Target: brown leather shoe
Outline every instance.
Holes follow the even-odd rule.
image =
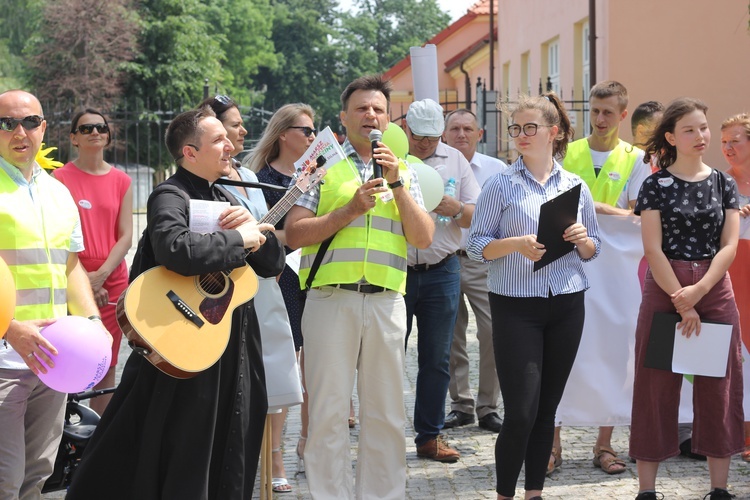
[[[417,454],[419,457],[433,459],[433,460],[445,463],[452,463],[458,461],[460,457],[460,453],[456,450],[448,445],[442,435],[438,435],[417,448]]]

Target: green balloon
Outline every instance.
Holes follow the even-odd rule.
[[[396,157],[403,159],[407,156],[409,145],[407,137],[403,129],[397,123],[390,122],[383,134],[382,141],[385,145],[389,147]]]

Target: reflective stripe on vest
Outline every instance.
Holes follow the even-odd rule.
[[[44,171],[37,175],[34,182],[34,196],[40,206],[35,206],[27,190],[19,186],[0,168],[0,255],[8,265],[15,281],[17,302],[14,318],[21,320],[61,317],[67,315],[67,264],[72,233],[78,220],[77,208],[66,188]]]
[[[342,283],[355,283],[364,278],[369,283],[405,294],[407,255],[407,246],[403,228],[395,201],[384,203],[378,197],[375,207],[343,228],[336,234],[324,256],[312,285],[317,286]],[[326,214],[348,203],[362,184],[355,165],[347,159],[336,164],[327,170],[325,183],[320,187],[320,199],[317,215]],[[303,289],[320,244],[302,248],[299,275]],[[405,163],[399,162],[400,173],[405,180],[403,189],[409,189],[410,173]]]
[[[597,176],[594,167],[588,140],[584,138],[569,144],[563,164],[565,170],[579,175],[588,186],[595,201],[615,206],[628,181],[639,155],[639,151],[627,142],[619,140],[618,144],[608,157]]]

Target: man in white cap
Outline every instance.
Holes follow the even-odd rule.
[[[458,314],[453,336],[450,361],[450,379],[449,392],[451,399],[451,411],[445,419],[444,429],[471,424],[475,421],[474,413],[475,409],[479,427],[498,434],[503,423],[498,413],[499,382],[496,370],[492,334],[492,328],[487,281],[488,264],[472,260],[466,255],[466,241],[468,237],[468,229],[462,229],[461,246],[457,253],[461,267],[461,291]],[[459,150],[469,162],[477,182],[481,187],[490,178],[507,169],[507,165],[498,159],[477,152],[477,146],[483,135],[483,129],[479,127],[476,115],[468,109],[460,108],[449,112],[445,119],[444,141]],[[467,298],[476,319],[479,354],[478,366],[479,376],[476,402],[472,394],[469,378],[469,357],[466,350],[466,337],[469,315],[464,296]]]
[[[406,116],[406,129],[410,153],[435,169],[447,185],[452,178],[455,188],[455,196],[444,195],[440,203],[434,210],[438,220],[432,243],[428,248],[421,250],[408,245],[407,280],[405,300],[407,309],[407,341],[411,330],[413,317],[417,315],[418,337],[418,370],[414,416],[415,440],[418,456],[442,462],[456,462],[460,457],[459,452],[448,445],[440,434],[445,418],[445,403],[450,377],[449,372],[450,352],[460,293],[460,266],[456,252],[461,247],[461,228],[469,228],[480,188],[463,153],[439,141],[444,129],[443,108],[433,100],[425,99],[411,104]]]

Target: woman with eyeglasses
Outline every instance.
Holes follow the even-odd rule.
[[[496,442],[495,452],[498,499],[513,499],[521,467],[525,464],[525,499],[541,499],[553,438],[556,411],[577,353],[584,322],[584,292],[589,286],[581,264],[596,257],[601,246],[592,195],[579,176],[563,170],[558,161],[564,154],[573,133],[569,119],[558,97],[553,92],[537,97],[523,96],[510,115],[513,123],[508,127],[508,132],[521,156],[508,170],[487,180],[476,205],[467,246],[468,257],[491,264],[488,276],[496,367],[505,409],[504,423]],[[546,252],[545,246],[536,239],[541,205],[580,184],[577,222],[569,226],[560,237],[574,245],[572,251],[534,272],[534,265]]]
[[[314,140],[317,132],[314,126],[315,113],[308,104],[294,103],[285,105],[278,109],[271,118],[247,163],[248,168],[257,173],[260,182],[286,187],[294,183],[295,168],[293,163],[299,159]],[[304,386],[304,357],[301,350],[302,346],[301,318],[304,305],[305,296],[300,287],[298,275],[287,265],[279,278],[279,283],[289,317],[296,350],[301,369],[303,386]],[[302,458],[307,437],[307,393],[305,392],[301,410],[301,424],[300,437],[295,451],[298,457],[298,472],[304,472],[304,465]],[[264,189],[263,193],[269,207],[275,205],[284,193]],[[284,218],[276,225],[275,235],[285,244],[287,255],[293,250],[286,245]],[[280,428],[283,424],[286,414],[273,422],[273,428],[279,431],[278,435],[274,433],[274,450],[278,445],[281,438]],[[282,457],[274,455],[274,464]]]
[[[86,249],[79,254],[80,261],[87,272],[96,302],[101,314],[103,323],[113,336],[111,366],[95,389],[113,387],[115,383],[115,373],[122,336],[116,317],[115,306],[121,293],[128,287],[128,273],[125,257],[132,244],[132,215],[133,197],[130,177],[104,160],[104,151],[111,142],[111,132],[106,117],[100,112],[93,109],[87,109],[76,114],[71,121],[70,136],[71,143],[78,151],[78,157],[55,171],[53,175],[69,189],[78,206]],[[111,399],[111,394],[92,398],[90,407],[101,415]]]

